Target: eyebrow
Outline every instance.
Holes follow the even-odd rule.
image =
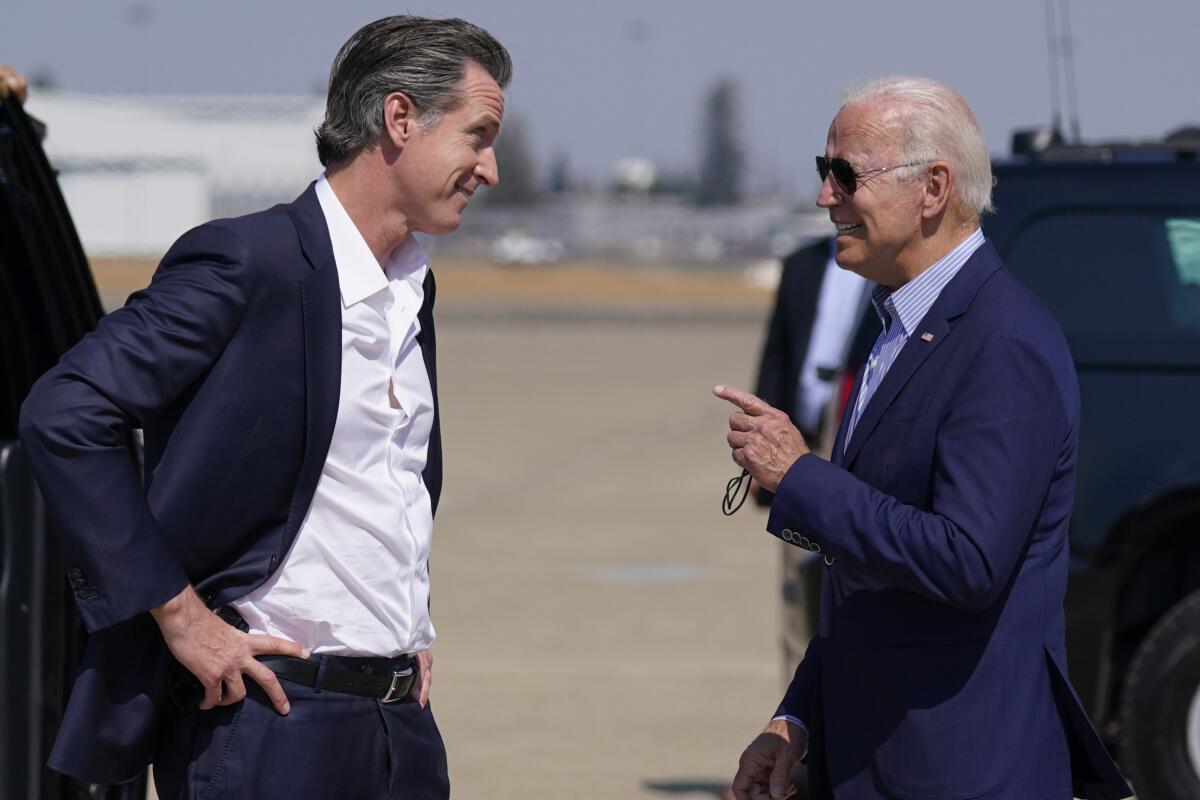
[[[500,127],[500,119],[493,114],[488,112],[475,118],[472,123],[472,128],[477,128],[482,127],[486,129],[490,132],[496,132]]]

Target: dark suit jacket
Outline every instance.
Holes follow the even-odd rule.
[[[823,239],[795,251],[785,259],[760,363],[756,394],[770,405],[783,411],[795,420],[795,404],[798,381],[806,356],[816,315],[818,301],[830,253],[828,239]],[[819,432],[803,431],[808,436]]]
[[[241,218],[215,221],[188,232],[168,251],[148,288],[133,295],[125,307],[109,315],[37,383],[23,406],[19,433],[39,479],[54,526],[64,540],[68,573],[90,640],[50,762],[53,768],[92,782],[111,783],[132,778],[153,756],[156,724],[163,702],[169,655],[148,609],[178,594],[189,581],[211,607],[219,607],[261,585],[283,561],[311,502],[325,460],[337,413],[341,368],[341,302],[330,236],[312,185],[295,202]],[[432,313],[435,291],[431,272],[426,281],[419,340],[434,393],[435,417],[424,478],[436,510],[442,481]],[[144,429],[144,483],[127,446],[133,429]]]
[[[1064,798],[1120,798],[1130,794],[1067,681],[1063,613],[1080,413],[1076,374],[1064,337],[1050,313],[1006,271],[990,243],[982,245],[946,287],[872,396],[845,450],[846,413],[831,463],[807,454],[790,469],[778,489],[767,527],[774,535],[820,552],[826,561],[818,630],[780,708],[806,721],[813,732],[808,773],[818,795],[846,799],[905,798],[909,800]]]

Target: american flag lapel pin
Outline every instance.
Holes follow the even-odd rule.
[[[925,343],[932,342],[934,338],[934,334],[930,332],[922,333],[921,338]]]

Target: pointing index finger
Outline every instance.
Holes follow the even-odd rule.
[[[714,395],[730,402],[739,407],[748,415],[757,416],[768,412],[772,408],[767,403],[751,393],[727,385],[717,385],[713,390]]]

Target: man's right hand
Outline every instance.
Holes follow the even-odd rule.
[[[793,766],[803,758],[807,751],[808,735],[802,727],[781,719],[770,722],[766,728],[747,748],[742,755],[732,788],[735,800],[782,800],[794,793],[795,789],[790,782],[789,774]]]
[[[199,706],[201,710],[237,703],[246,696],[244,676],[250,676],[265,692],[278,712],[284,716],[290,712],[290,705],[276,675],[267,667],[255,659],[255,655],[278,654],[307,658],[309,652],[296,643],[270,636],[246,634],[225,622],[209,609],[189,584],[180,594],[151,611],[172,654],[204,686],[205,696]]]
[[[11,94],[23,103],[27,100],[28,93],[28,81],[8,65],[0,65],[0,100]]]

